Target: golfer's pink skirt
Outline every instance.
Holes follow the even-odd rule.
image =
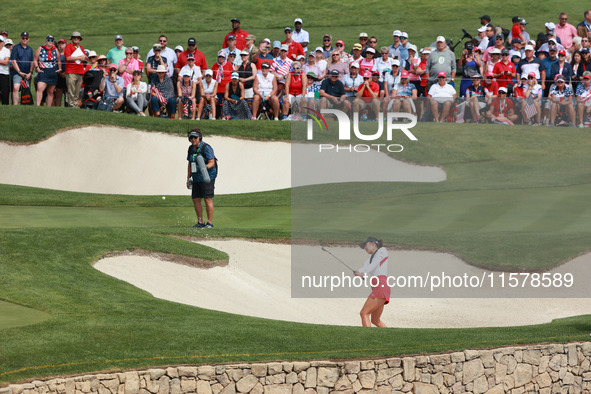
[[[378,280],[377,286],[372,286],[372,291],[368,298],[381,298],[386,299],[385,304],[388,304],[390,299],[391,290],[387,283],[387,276],[383,275],[379,275],[381,276],[377,276]],[[375,283],[375,279],[372,278],[372,284]]]

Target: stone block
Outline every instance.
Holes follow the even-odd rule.
[[[455,363],[467,361],[466,360],[464,352],[455,352],[450,354],[451,362],[455,362]]]
[[[235,383],[232,382],[225,387],[224,387],[220,393],[221,394],[236,394]]]
[[[468,361],[475,359],[479,357],[480,357],[480,351],[476,350],[470,350],[470,349],[464,351],[465,356],[465,360]]]
[[[179,366],[177,369],[179,378],[180,377],[193,377],[193,378],[197,376],[198,369],[197,367],[183,366]]]
[[[170,367],[166,369],[166,375],[171,378],[177,378],[179,377],[177,368],[171,367]]]
[[[215,378],[216,374],[216,368],[213,366],[199,366],[201,367],[197,367],[197,371],[196,373],[198,378],[202,380],[208,380],[206,381],[212,380]]]
[[[524,350],[523,353],[522,357],[523,363],[539,366],[541,359],[542,355],[540,350]]]
[[[335,368],[319,367],[317,374],[317,385],[325,387],[334,387],[335,384],[339,377],[340,373],[339,369]]]
[[[181,389],[180,380],[179,378],[175,378],[171,380],[170,385],[170,394],[179,394],[181,393]]]
[[[536,377],[535,380],[539,387],[542,388],[550,387],[552,384],[552,380],[548,372],[544,372]]]
[[[305,390],[302,384],[298,383],[296,384],[294,384],[292,388],[292,393],[290,394],[304,394],[305,392]]]
[[[170,379],[166,374],[159,379],[159,387],[158,394],[168,394],[170,391]],[[114,393],[112,390],[110,391]]]
[[[400,368],[402,364],[402,359],[400,358],[388,358],[387,361],[388,366],[392,368]]]
[[[358,379],[360,382],[363,388],[368,389],[373,389],[376,381],[376,375],[375,371],[371,370],[365,370],[367,371],[363,371],[358,374]]]
[[[277,385],[273,385],[265,386],[264,389],[264,394],[292,394],[292,386],[287,384],[281,384]]]
[[[347,390],[348,389],[352,389],[352,385],[349,379],[345,376],[341,376],[336,382],[334,386],[334,390],[339,391]]]
[[[474,380],[473,383],[473,393],[476,394],[480,394],[485,393],[489,389],[487,377],[483,375]]]
[[[578,365],[578,357],[577,348],[576,344],[570,344],[566,346],[567,350],[568,360],[568,365],[572,367]]]
[[[273,375],[281,373],[283,370],[283,365],[280,363],[269,363],[267,364],[268,370],[268,375]]]
[[[504,394],[505,392],[504,388],[502,384],[499,384],[486,391],[485,394]]]
[[[211,385],[212,394],[218,394],[222,391],[224,387],[219,383],[214,383],[216,384]]]
[[[231,381],[227,374],[227,373],[223,372],[225,373],[216,376],[216,378],[217,382],[221,384],[224,387],[228,385]]]
[[[404,382],[402,378],[402,375],[396,375],[396,376],[389,380],[390,387],[394,390],[400,390],[403,388],[404,384]]]
[[[372,360],[363,360],[360,362],[360,366],[361,370],[366,370],[375,369],[375,362]]]
[[[140,382],[138,373],[134,371],[130,372],[126,372],[125,375],[125,394],[136,394],[139,392],[140,386]]]
[[[360,372],[361,371],[360,362],[358,361],[346,361],[344,364],[344,369],[346,374],[356,374]]]
[[[298,376],[295,372],[291,371],[285,377],[285,383],[292,384],[298,383],[299,381]]]
[[[414,383],[414,388],[413,390],[414,394],[439,394],[439,391],[436,385],[428,384],[417,382],[418,383]]]
[[[283,362],[282,364],[284,372],[289,373],[293,371],[293,363],[289,362]]]
[[[236,382],[240,380],[244,375],[242,369],[236,368],[227,368],[225,373],[226,373],[228,377],[231,381]]]
[[[180,378],[181,388],[181,392],[184,393],[194,393],[196,390],[196,381],[194,377],[182,377]]]
[[[306,380],[304,386],[306,388],[315,388],[317,385],[317,369],[314,367],[310,367],[306,372]]]
[[[465,363],[463,369],[463,376],[462,383],[465,385],[473,381],[480,376],[484,375],[484,367],[481,360],[479,358],[475,358]]]
[[[429,356],[429,362],[434,365],[446,365],[450,363],[451,363],[451,358],[449,354],[444,354],[440,355],[433,355]]]
[[[267,375],[267,365],[265,364],[252,364],[251,367],[251,372],[254,376],[259,377],[263,377]],[[294,370],[296,366],[296,364],[300,364],[298,363],[294,363]],[[306,363],[304,363],[308,365],[310,364]]]
[[[151,379],[154,380],[158,380],[163,376],[166,374],[166,370],[162,369],[150,369],[147,371],[149,374]]]
[[[236,384],[236,391],[240,393],[246,393],[250,392],[259,381],[258,378],[251,374],[250,374],[241,378]]]
[[[522,386],[531,381],[533,375],[532,366],[528,364],[521,363],[517,365],[513,374],[515,381],[515,388]]]
[[[413,381],[415,377],[415,359],[413,358],[407,357],[402,359],[403,373],[403,377],[405,381]]]
[[[402,373],[404,371],[400,368],[386,368],[388,369],[383,369],[378,371],[376,379],[377,383],[379,384],[385,381],[390,379],[395,376]]]

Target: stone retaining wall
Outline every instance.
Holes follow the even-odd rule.
[[[196,393],[201,394],[328,394],[453,393],[469,392],[476,393],[587,393],[591,388],[591,341],[581,343],[553,344],[507,347],[489,350],[468,350],[446,354],[388,358],[372,360],[341,361],[279,362],[223,365],[183,366],[53,379],[13,385],[0,389],[0,394],[168,394]]]

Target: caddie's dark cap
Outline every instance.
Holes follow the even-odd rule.
[[[190,142],[191,138],[192,137],[198,138],[201,137],[202,139],[202,134],[200,129],[196,128],[188,132],[188,138]]]
[[[377,246],[379,243],[379,242],[376,238],[372,237],[368,237],[365,241],[359,244],[360,248],[364,249],[366,244],[369,242],[372,242],[376,244]]]

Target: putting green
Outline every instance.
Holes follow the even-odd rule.
[[[42,322],[50,318],[49,314],[29,308],[0,300],[0,330],[16,327],[30,325]]]

